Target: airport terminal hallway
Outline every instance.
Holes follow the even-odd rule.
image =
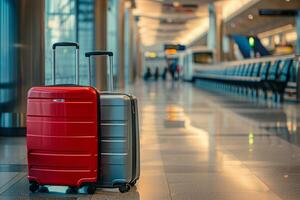
[[[129,193],[122,194],[115,190],[106,190],[98,189],[94,195],[78,194],[63,194],[66,188],[50,187],[50,194],[38,193],[31,194],[28,189],[29,185],[26,176],[26,141],[24,137],[14,138],[4,137],[0,138],[0,199],[91,199],[170,200],[187,200],[191,199],[212,200],[270,200],[285,199],[294,200],[299,199],[300,191],[300,149],[298,145],[300,139],[298,134],[299,106],[295,104],[287,104],[283,107],[252,102],[243,98],[212,93],[195,88],[190,83],[170,82],[138,82],[129,91],[138,96],[140,117],[141,153],[141,176],[136,187],[131,189]]]

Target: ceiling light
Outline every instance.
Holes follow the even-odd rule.
[[[156,58],[157,57],[157,53],[156,52],[146,51],[145,53],[145,57],[152,58]]]
[[[263,38],[276,35],[277,34],[285,33],[286,32],[290,32],[295,30],[295,27],[291,24],[287,24],[289,25],[282,26],[268,31],[260,33],[258,35],[259,38]]]
[[[209,20],[208,18],[204,18],[198,22],[200,23],[196,25],[192,29],[188,31],[188,34],[185,33],[179,36],[180,43],[185,45],[189,45],[197,39],[197,38],[201,38],[205,33],[207,33],[209,26]]]
[[[284,0],[287,2],[291,2],[291,0]]]
[[[292,31],[292,32],[286,34],[286,38],[287,42],[293,42],[297,40],[297,32],[296,31]]]
[[[249,20],[253,20],[253,18],[254,18],[252,14],[249,14],[248,17]]]
[[[280,36],[279,35],[275,35],[274,38],[274,42],[277,46],[280,42]]]
[[[154,40],[150,40],[144,39],[143,41],[142,39],[142,44],[145,46],[150,46],[154,45],[156,41]]]
[[[262,44],[267,47],[270,46],[270,39],[268,38],[264,38],[262,39],[261,40]]]
[[[237,4],[237,0],[226,0],[228,1],[224,1],[224,3],[222,7],[222,13],[224,21],[227,22],[231,20],[231,19],[239,13],[241,13],[238,11],[245,11],[249,8],[255,5],[258,1],[259,0],[239,0]]]
[[[180,7],[180,3],[175,1],[174,3],[173,1],[173,6],[176,7]]]

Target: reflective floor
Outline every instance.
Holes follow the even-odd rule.
[[[244,98],[218,94],[200,90],[187,83],[158,82],[144,83],[140,82],[130,89],[132,93],[137,95],[139,99],[141,139],[141,176],[137,186],[127,193],[121,194],[116,190],[106,190],[98,189],[95,195],[80,194],[76,195],[64,194],[66,187],[49,187],[50,193],[29,193],[26,175],[26,143],[25,138],[0,138],[0,199],[58,199],[62,198],[71,199],[131,199],[152,200],[160,199],[187,200],[191,199],[212,200],[275,200],[279,199],[300,200],[300,194],[300,133],[299,106],[294,104],[287,104],[283,107],[269,103],[249,101]]]

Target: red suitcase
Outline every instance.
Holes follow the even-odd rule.
[[[98,100],[99,96],[97,90],[91,87],[78,86],[79,80],[78,70],[79,66],[78,60],[79,56],[79,45],[76,43],[55,43],[53,46],[53,86],[32,87],[28,93],[27,112],[27,145],[28,167],[28,177],[30,184],[30,190],[33,192],[39,189],[40,185],[64,185],[69,186],[74,189],[87,185],[87,193],[94,193],[98,176]],[[55,86],[55,50],[57,46],[76,46],[76,85],[69,85]]]

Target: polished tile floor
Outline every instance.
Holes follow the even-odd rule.
[[[146,83],[140,82],[128,90],[139,97],[141,141],[141,176],[137,186],[127,193],[121,194],[116,190],[97,190],[96,194],[92,195],[81,194],[75,195],[64,194],[65,187],[49,187],[50,193],[39,193],[31,194],[28,190],[28,185],[26,177],[26,143],[25,138],[0,138],[0,199],[104,199],[179,200],[199,199],[204,200],[276,200],[281,199],[300,200],[300,192],[300,131],[299,106],[294,104],[287,104],[283,107],[276,105],[250,101],[244,98],[212,93],[195,88],[189,83],[154,82]]]

